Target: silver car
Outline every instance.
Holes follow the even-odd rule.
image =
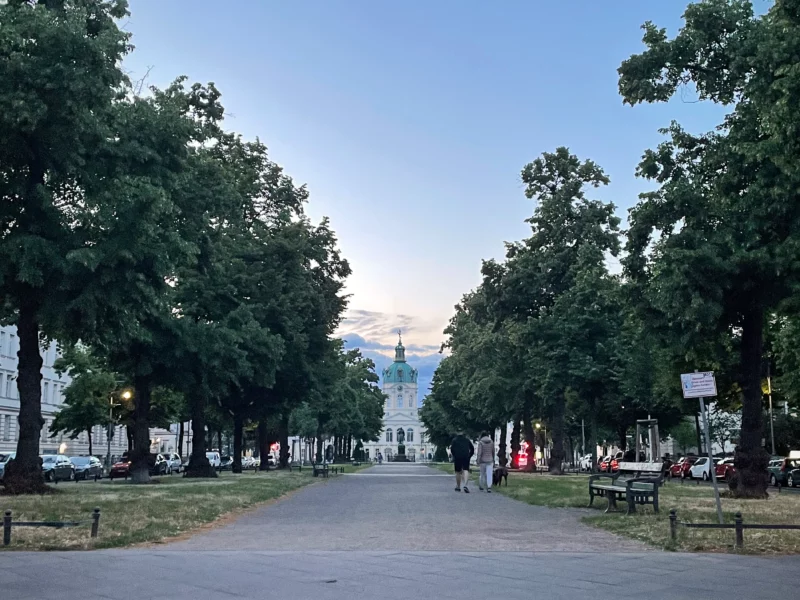
[[[174,472],[180,473],[183,468],[183,462],[180,456],[176,453],[164,453],[163,455],[167,463],[167,474]]]
[[[0,460],[0,484],[3,480],[6,466],[15,456],[16,452],[12,452],[3,456]]]

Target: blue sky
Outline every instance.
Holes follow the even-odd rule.
[[[523,221],[533,210],[518,177],[522,167],[543,152],[565,145],[582,158],[592,158],[606,170],[613,184],[597,195],[616,204],[622,217],[647,185],[633,176],[643,150],[660,142],[657,130],[675,119],[691,130],[708,130],[720,121],[720,109],[694,101],[690,94],[659,106],[624,107],[617,91],[617,68],[622,60],[642,49],[640,25],[649,19],[675,33],[686,2],[511,0],[500,2],[453,0],[391,2],[380,0],[303,0],[293,1],[131,0],[132,18],[126,23],[136,49],[125,65],[135,79],[150,70],[148,82],[160,86],[185,73],[192,81],[214,81],[223,93],[229,128],[268,144],[273,159],[312,193],[308,211],[314,219],[329,215],[354,272],[348,284],[352,309],[341,333],[380,354],[378,346],[395,345],[397,327],[403,327],[405,341],[418,351],[409,353],[423,363],[434,361],[445,324],[461,295],[478,284],[481,259],[503,257],[503,242],[524,238],[529,230]]]

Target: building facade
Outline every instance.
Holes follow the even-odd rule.
[[[383,429],[377,442],[369,442],[364,445],[365,453],[370,460],[375,460],[380,452],[384,461],[396,460],[404,454],[407,461],[420,462],[431,459],[435,448],[428,442],[424,428],[419,418],[417,371],[406,362],[405,349],[400,338],[395,350],[395,358],[393,363],[382,372],[382,390],[387,397],[384,407]]]
[[[40,454],[62,453],[72,456],[89,454],[89,432],[81,432],[74,441],[63,433],[50,438],[50,426],[64,402],[64,391],[71,381],[69,375],[56,373],[53,366],[59,355],[57,342],[52,342],[40,350],[43,359],[41,388],[42,398],[42,416],[45,422],[40,435]],[[16,328],[12,326],[0,327],[0,454],[16,451],[18,436],[19,395],[16,382],[19,344]],[[172,451],[176,446],[176,436],[169,431],[160,429],[151,429],[152,451]],[[92,451],[94,455],[104,458],[108,450],[108,434],[106,426],[98,425],[92,429]],[[127,436],[123,426],[117,426],[111,437],[111,455],[118,458],[127,448]]]

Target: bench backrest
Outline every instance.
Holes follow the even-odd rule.
[[[663,463],[659,461],[660,462],[620,462],[618,468],[620,473],[631,473],[659,475],[663,472]]]

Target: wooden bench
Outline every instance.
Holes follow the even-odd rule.
[[[299,470],[297,471],[302,471],[302,463],[298,462],[293,462],[295,463],[289,463],[288,465],[290,473],[294,469]]]
[[[663,484],[663,466],[661,462],[620,462],[618,472],[614,474],[597,474],[589,476],[589,489],[590,499],[589,506],[592,506],[594,498],[598,496],[607,498],[608,504],[605,513],[617,509],[617,500],[625,500],[627,507],[626,514],[636,513],[636,505],[653,504],[655,513],[659,513],[658,494],[659,487]]]

